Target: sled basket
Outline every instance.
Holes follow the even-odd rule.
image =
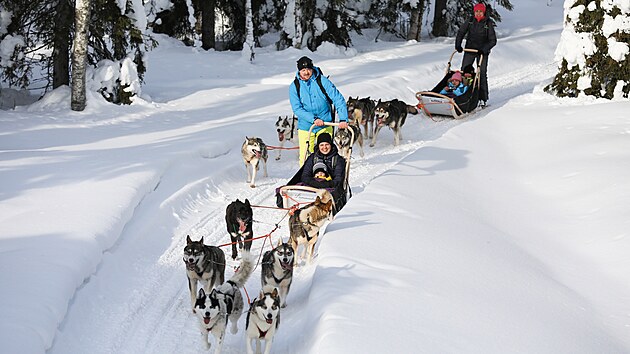
[[[451,68],[451,62],[454,55],[458,51],[454,51],[451,55],[449,59],[444,77],[431,91],[421,91],[416,93],[416,97],[419,101],[417,107],[430,117],[434,115],[452,117],[450,118],[460,119],[470,113],[475,111],[479,102],[479,90],[480,86],[479,73],[483,55],[481,55],[476,68],[476,73],[473,73],[473,82],[467,91],[460,96],[454,97],[449,97],[439,93],[448,83],[448,81],[455,72]],[[472,49],[465,49],[466,52],[476,53],[479,51]]]
[[[333,197],[334,210],[332,214],[336,214],[346,203],[351,196],[350,188],[348,184],[350,163],[350,156],[352,152],[352,146],[348,151],[348,156],[342,156],[346,162],[346,166],[343,185],[343,188],[323,188],[319,189],[306,185],[301,179],[303,168],[302,166],[292,178],[288,181],[286,185],[276,188],[276,206],[283,208],[290,208],[297,205],[313,202],[317,196],[321,197],[326,193],[323,191],[328,191]],[[340,123],[332,123],[326,122],[325,125],[338,126]],[[315,125],[312,125],[309,131],[308,141],[310,141],[310,135]],[[350,128],[352,142],[354,139],[353,131]]]

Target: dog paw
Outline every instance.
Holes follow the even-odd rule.
[[[251,189],[252,188],[253,188],[257,187],[253,184],[250,184]]]
[[[275,159],[276,161],[280,160],[280,157],[276,157]]]
[[[374,144],[372,143],[368,146],[373,147],[374,147]]]

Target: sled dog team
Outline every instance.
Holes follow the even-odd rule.
[[[210,349],[210,333],[214,339],[215,354],[220,354],[228,323],[231,323],[230,332],[235,335],[238,330],[237,323],[246,308],[241,291],[254,270],[254,263],[250,254],[252,236],[253,211],[248,199],[243,202],[237,199],[226,207],[226,220],[227,230],[232,241],[232,260],[238,258],[237,243],[242,253],[239,267],[229,280],[225,280],[226,256],[221,248],[204,244],[203,237],[195,242],[187,235],[183,256],[189,286],[191,307],[198,320],[205,348]],[[331,219],[333,202],[331,194],[327,192],[317,197],[315,201],[300,208],[289,219],[290,238],[288,243],[280,240],[274,249],[264,252],[261,264],[261,289],[258,295],[248,306],[245,324],[247,354],[255,353],[251,343],[256,342],[256,353],[261,353],[262,342],[265,346],[264,353],[270,353],[272,341],[280,322],[280,310],[287,306],[287,298],[293,278],[293,267],[306,255],[306,262],[310,263],[320,230]],[[304,255],[298,258],[298,249],[302,245]],[[199,281],[203,285],[198,288]]]

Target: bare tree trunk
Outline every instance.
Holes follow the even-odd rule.
[[[447,0],[435,0],[435,10],[434,15],[433,28],[431,34],[436,37],[448,36],[448,26],[447,26],[445,13]]]
[[[215,47],[215,12],[216,0],[200,0],[201,8],[201,17],[202,47],[205,51]]]
[[[246,35],[245,42],[243,45],[243,56],[249,59],[250,62],[254,60],[255,55],[254,48],[253,20],[252,7],[252,0],[246,0],[245,6],[246,28]]]
[[[89,21],[90,9],[90,0],[76,0],[75,11],[75,35],[73,43],[72,62],[72,77],[71,100],[71,109],[74,111],[84,111],[86,104],[86,73],[87,51],[87,45]]]
[[[56,27],[54,32],[52,57],[53,61],[53,89],[65,85],[69,85],[69,68],[70,60],[69,56],[70,44],[70,33],[72,14],[72,8],[70,2],[67,0],[59,0],[59,1],[56,7]]]
[[[410,18],[410,25],[407,37],[407,40],[413,40],[420,41],[421,25],[420,11],[419,7],[411,9]],[[420,6],[420,4],[417,5]]]
[[[302,39],[303,35],[302,26],[302,9],[301,5],[302,1],[298,0],[295,0],[294,10],[295,28],[295,36],[293,39],[293,48],[300,49],[302,45]]]

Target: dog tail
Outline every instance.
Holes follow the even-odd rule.
[[[238,288],[242,288],[249,278],[253,272],[254,268],[254,263],[252,259],[248,256],[244,254],[236,273],[230,279],[231,282],[235,283]]]

